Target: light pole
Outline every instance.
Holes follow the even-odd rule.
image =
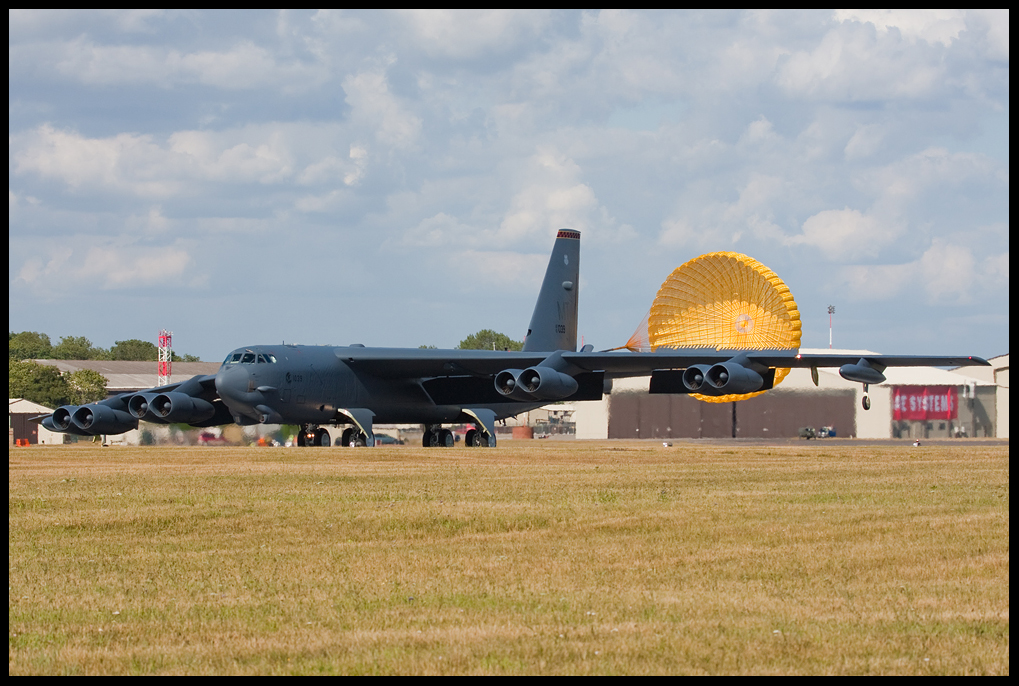
[[[835,305],[828,305],[829,323],[829,349],[832,349],[832,317],[835,311]]]

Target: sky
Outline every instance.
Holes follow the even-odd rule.
[[[217,362],[236,346],[275,343],[450,347],[485,327],[522,339],[558,228],[582,232],[579,333],[598,350],[625,344],[671,271],[701,253],[724,250],[747,253],[781,276],[802,313],[802,347],[828,347],[828,305],[835,305],[833,346],[897,354],[999,355],[1009,351],[1009,14],[1007,10],[729,12],[529,11],[9,11],[9,330],[86,337],[103,348],[132,337],[155,341],[160,328],[174,331],[174,350]]]

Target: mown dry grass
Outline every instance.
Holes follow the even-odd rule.
[[[508,442],[496,450],[163,448],[48,447],[9,452],[9,674],[246,674],[289,673],[398,674],[699,674],[731,673],[902,674],[1007,674],[1009,662],[1009,447],[831,447],[821,443],[760,446],[704,444]]]

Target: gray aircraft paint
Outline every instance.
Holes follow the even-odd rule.
[[[576,350],[580,252],[580,232],[564,229],[558,232],[524,342],[523,352],[537,351]]]

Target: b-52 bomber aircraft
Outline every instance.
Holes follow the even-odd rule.
[[[718,340],[679,347],[668,345],[669,336],[658,336],[659,344],[643,350],[595,352],[590,344],[576,351],[580,232],[564,229],[558,232],[521,351],[368,348],[361,345],[339,346],[255,345],[236,349],[227,355],[218,372],[81,406],[63,406],[38,419],[48,430],[86,436],[121,433],[137,428],[139,420],[207,427],[217,425],[300,424],[299,445],[330,445],[328,426],[345,425],[341,445],[374,446],[373,423],[419,423],[425,425],[424,446],[453,446],[453,434],[442,425],[465,423],[475,426],[464,435],[467,446],[496,446],[495,421],[557,401],[599,400],[613,377],[651,375],[650,392],[694,394],[702,400],[738,399],[770,389],[791,368],[812,368],[816,382],[816,367],[839,367],[843,378],[866,385],[886,380],[882,372],[889,366],[956,366],[989,364],[977,357],[798,354],[799,316],[794,304],[781,317],[795,329],[795,347],[720,346]],[[763,303],[739,303],[747,308],[716,307],[719,332],[731,329],[736,341],[763,326]],[[793,302],[781,281],[776,302]],[[649,316],[668,322],[668,313],[656,312],[658,299]],[[700,315],[715,305],[700,303],[694,308]],[[775,276],[750,258],[761,274]],[[741,262],[734,267],[737,276],[747,269]],[[664,303],[676,299],[659,291]]]

